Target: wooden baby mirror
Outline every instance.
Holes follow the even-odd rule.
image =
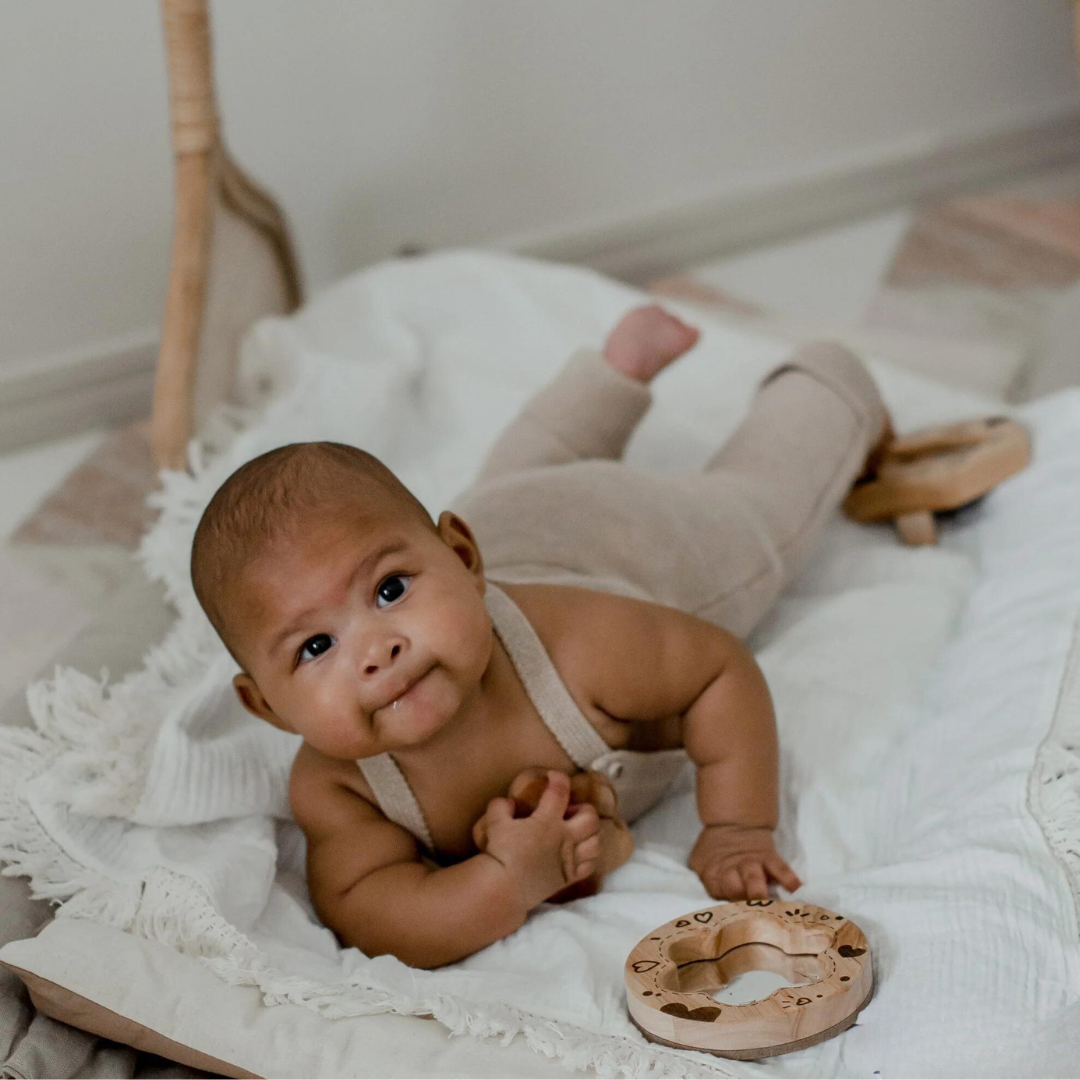
[[[630,1018],[650,1040],[683,1049],[692,1049],[745,1060],[786,1053],[813,1045],[850,1028],[872,994],[872,971],[867,941],[861,929],[847,918],[817,905],[779,900],[752,900],[725,904],[690,913],[661,926],[640,941],[631,952],[624,968]],[[744,973],[759,970],[775,972],[796,985],[779,988],[760,999],[731,1005],[718,1000],[717,992]]]

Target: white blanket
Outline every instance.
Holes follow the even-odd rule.
[[[287,816],[285,785],[295,740],[247,717],[231,699],[232,664],[194,602],[186,572],[190,539],[205,500],[236,464],[274,445],[315,437],[354,442],[382,457],[435,513],[466,485],[495,433],[578,345],[596,344],[641,294],[585,271],[481,253],[459,252],[379,266],[345,281],[291,319],[262,323],[245,343],[243,366],[247,406],[226,419],[196,456],[195,476],[170,474],[159,501],[164,512],[143,546],[148,571],[165,582],[182,618],[142,671],[114,685],[68,670],[30,692],[38,733],[0,733],[0,857],[31,877],[39,893],[66,901],[61,913],[99,919],[197,955],[227,980],[261,986],[268,1002],[291,1000],[333,1017],[386,1010],[433,1015],[455,1030],[495,1038],[522,1031],[532,1045],[572,1066],[630,1075],[950,1075],[1015,1069],[1035,1032],[1080,1000],[1075,901],[1079,836],[1076,695],[1037,760],[1055,712],[1080,600],[1080,393],[1065,393],[1020,410],[1035,436],[1035,464],[949,525],[939,549],[902,549],[888,530],[834,521],[815,560],[753,641],[777,702],[783,754],[782,848],[806,884],[799,896],[845,912],[870,938],[878,992],[856,1027],[837,1039],[788,1057],[746,1066],[647,1044],[631,1025],[623,1006],[622,966],[626,953],[647,930],[706,900],[685,860],[697,831],[689,780],[636,826],[637,852],[595,898],[536,912],[519,932],[462,963],[431,973],[342,949],[312,918],[302,874],[302,839]],[[738,420],[759,378],[789,347],[732,330],[692,312],[704,331],[700,346],[656,382],[657,403],[630,444],[629,460],[662,469],[699,464]],[[993,410],[991,403],[883,365],[873,365],[899,429]],[[1029,775],[1037,775],[1031,809],[1024,804]]]

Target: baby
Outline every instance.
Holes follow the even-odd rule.
[[[836,345],[807,346],[764,380],[743,423],[701,472],[662,473],[636,469],[618,459],[650,400],[649,381],[696,343],[698,332],[653,304],[632,311],[611,332],[602,353],[583,349],[500,436],[472,488],[434,521],[388,468],[364,451],[334,443],[297,444],[269,452],[239,468],[214,495],[194,535],[191,572],[199,601],[239,665],[235,691],[251,714],[304,738],[290,777],[291,808],[307,839],[309,888],[317,911],[345,944],[427,968],[459,960],[513,932],[540,902],[582,894],[630,854],[626,824],[659,799],[688,755],[696,767],[697,808],[703,825],[688,862],[713,898],[766,898],[771,880],[793,891],[801,883],[773,845],[778,809],[778,749],[772,701],[761,672],[742,640],[766,614],[889,429],[888,418],[873,382],[857,359]]]

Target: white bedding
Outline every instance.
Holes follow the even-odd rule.
[[[295,318],[262,324],[247,342],[243,364],[252,401],[272,388],[269,407],[233,419],[251,425],[194,477],[171,476],[161,518],[144,547],[149,570],[166,581],[183,614],[178,627],[141,673],[110,689],[70,672],[31,695],[40,735],[0,735],[0,853],[74,915],[91,916],[198,956],[227,979],[261,986],[269,1001],[291,1001],[333,1017],[385,1010],[433,1014],[456,1030],[500,1038],[517,1031],[568,1066],[639,1075],[987,1075],[1020,1067],[1037,1032],[1054,1032],[1041,1070],[1068,1069],[1075,1053],[1059,1017],[1080,1000],[1080,964],[1074,896],[1080,839],[1075,745],[1080,745],[1079,694],[1064,696],[1055,734],[1039,757],[1029,813],[1026,786],[1055,713],[1080,601],[1080,393],[1064,392],[1018,411],[1035,435],[1034,465],[948,525],[939,550],[901,549],[888,530],[835,521],[812,565],[754,641],[777,702],[785,775],[781,845],[806,884],[799,896],[846,913],[868,932],[878,992],[856,1027],[837,1039],[788,1057],[745,1066],[651,1046],[629,1024],[622,1001],[622,960],[648,929],[702,903],[705,894],[684,863],[696,829],[687,786],[638,824],[636,856],[592,899],[537,913],[519,933],[459,965],[430,974],[342,949],[308,918],[295,828],[272,815],[284,815],[284,781],[295,742],[239,713],[226,688],[233,667],[195,607],[186,573],[188,544],[202,505],[232,466],[269,446],[314,436],[356,442],[385,459],[433,512],[465,485],[487,445],[516,408],[580,344],[596,344],[640,294],[583,270],[463,251],[377,267],[338,285]],[[756,381],[788,348],[693,315],[705,331],[699,348],[657,382],[657,404],[630,445],[629,459],[658,468],[693,467],[738,420]],[[883,365],[873,366],[900,429],[987,411],[991,403]],[[197,792],[177,786],[178,764],[195,755],[228,782]],[[348,1075],[348,1062],[326,1062],[324,1075]]]

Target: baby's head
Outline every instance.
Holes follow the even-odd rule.
[[[237,694],[249,712],[296,734],[333,758],[355,759],[424,742],[470,704],[492,655],[492,627],[483,601],[484,583],[481,555],[468,525],[447,510],[436,523],[396,476],[374,457],[353,447],[326,442],[288,445],[249,461],[230,476],[212,498],[199,523],[192,547],[191,571],[197,599],[243,671],[233,679]]]

